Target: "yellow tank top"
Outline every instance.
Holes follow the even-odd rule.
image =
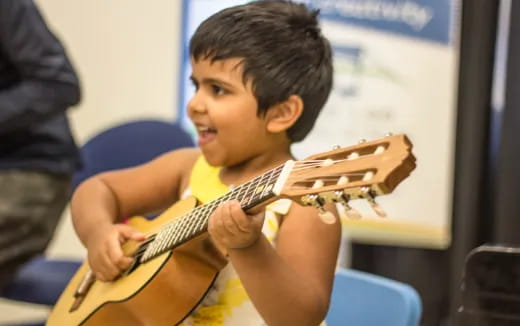
[[[208,293],[199,305],[181,325],[186,326],[262,326],[266,324],[254,307],[234,269],[231,264],[227,264],[220,272]],[[221,182],[219,176],[220,168],[211,166],[206,161],[202,155],[195,164],[190,177],[189,187],[184,196],[190,195],[195,196],[201,203],[206,203],[228,192],[230,188]],[[266,207],[265,219],[262,231],[268,240],[275,246],[279,227],[278,216],[287,214],[291,204],[290,200],[282,199],[272,203]]]

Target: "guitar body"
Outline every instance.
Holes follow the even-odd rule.
[[[195,308],[205,295],[219,272],[227,262],[221,252],[213,246],[206,233],[176,248],[140,265],[128,275],[124,275],[112,282],[94,282],[77,308],[71,311],[76,299],[74,295],[89,269],[87,262],[83,264],[65,289],[50,315],[46,326],[101,325],[121,326],[126,325],[177,325]],[[196,200],[192,198],[179,202],[151,222],[141,217],[131,218],[130,224],[144,233],[154,230],[195,207]],[[136,250],[139,244],[134,242],[132,250]]]

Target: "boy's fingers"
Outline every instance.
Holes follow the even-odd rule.
[[[112,276],[115,277],[120,274],[121,270],[127,268],[131,262],[131,258],[125,256],[119,243],[115,242],[111,242],[108,247],[107,254],[108,262],[107,266],[110,270],[110,274],[117,274]]]
[[[258,227],[261,227],[263,224],[265,216],[265,211],[262,211],[257,214],[249,216],[248,217],[252,223]]]
[[[221,207],[217,207],[211,215],[209,219],[208,226],[208,231],[211,233],[215,234],[217,227],[217,222],[221,220],[221,215],[222,207],[220,206]]]
[[[133,260],[131,257],[123,256],[121,258],[116,261],[116,266],[120,269],[118,270],[123,271],[127,269],[131,264]]]
[[[245,233],[249,233],[250,231],[251,222],[249,218],[243,211],[239,203],[235,201],[230,203],[230,210],[229,212],[232,219],[234,223],[236,229],[237,229],[241,232]]]
[[[214,220],[214,233],[221,237],[224,236],[223,231],[227,230],[227,229],[224,223],[224,211],[225,207],[221,206],[216,211],[216,212]]]
[[[130,239],[138,241],[144,240],[146,237],[144,234],[132,227],[128,225],[120,224],[122,225],[118,225],[118,228],[120,233],[123,237],[124,239],[122,240],[126,240]]]
[[[208,232],[211,234],[213,232],[214,226],[214,217],[215,216],[211,215],[208,222]]]
[[[98,279],[102,281],[110,281],[116,277],[119,272],[117,268],[113,265],[108,256],[107,254],[105,257],[101,257],[103,264],[99,266],[98,265],[98,269],[95,274]]]
[[[224,204],[222,208],[225,212],[225,216],[222,219],[222,223],[224,228],[227,232],[231,234],[235,234],[236,233],[238,228],[237,227],[235,220],[233,216],[234,207],[233,202],[229,202]]]

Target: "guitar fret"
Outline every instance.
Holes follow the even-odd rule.
[[[169,224],[165,232],[166,232],[166,236],[164,242],[166,243],[170,242],[174,234],[175,230],[174,224]]]
[[[187,233],[192,234],[193,234],[194,228],[194,226],[196,215],[195,213],[193,217],[189,219],[188,224],[188,228],[189,232]]]
[[[264,184],[261,192],[260,197],[261,198],[265,197],[265,194],[269,192],[271,187],[270,186],[270,181],[272,177],[274,171],[273,169],[267,178],[267,182]]]
[[[197,219],[197,227],[198,225],[197,231],[201,231],[201,229],[200,228],[204,226],[205,222],[204,224],[205,215],[207,214],[208,208],[206,205],[201,206],[204,207],[200,210],[200,214],[198,218]]]
[[[212,211],[210,207],[211,206],[206,205],[202,206],[204,207],[202,211],[201,212],[201,216],[198,220],[197,223],[198,229],[197,227],[197,232],[203,231],[205,228],[207,224],[208,216],[210,215]]]
[[[159,254],[162,250],[164,247],[166,243],[166,240],[165,242],[167,235],[167,229],[165,230],[161,230],[161,233],[165,234],[159,239],[157,245],[155,249],[155,254]]]
[[[253,203],[253,200],[257,191],[256,190],[258,189],[258,185],[260,185],[262,180],[262,177],[266,175],[264,174],[258,177],[260,178],[255,178],[255,180],[253,180],[253,189],[251,189],[251,193],[249,196],[249,198],[247,204],[243,206],[245,207],[249,206],[252,201]]]
[[[172,227],[172,229],[173,229],[170,243],[175,243],[177,240],[179,235],[180,225],[179,227],[180,222],[176,222]]]
[[[242,202],[243,198],[245,195],[247,191],[247,183],[246,185],[242,185],[236,188],[236,193],[234,199],[238,201],[239,203]]]
[[[244,207],[246,207],[249,202],[250,202],[252,197],[251,190],[250,191],[251,186],[254,186],[254,183],[258,181],[259,177],[258,176],[254,178],[254,179],[247,183],[246,194],[244,201],[241,202],[241,206]],[[244,202],[247,201],[247,203]]]
[[[200,228],[201,216],[205,215],[204,214],[204,210],[198,210],[196,217],[194,220],[193,225],[193,231],[194,233],[198,233]]]
[[[187,232],[188,228],[186,227],[188,223],[189,219],[188,218],[183,220],[182,228],[180,228],[180,232],[178,241],[182,241],[184,238]]]

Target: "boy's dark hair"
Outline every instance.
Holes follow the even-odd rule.
[[[298,4],[287,1],[267,1],[263,0],[222,10],[204,21],[197,29],[190,42],[190,55],[196,60],[209,58],[213,61],[235,57],[242,57],[244,84],[250,77],[258,104],[258,115],[263,114],[271,107],[288,99],[290,95],[296,94],[302,98],[304,105],[302,115],[287,133],[291,141],[295,142],[303,139],[313,127],[319,113],[326,102],[332,86],[332,68],[331,49],[328,41],[321,33],[317,20],[318,10],[310,11],[302,4]]]

